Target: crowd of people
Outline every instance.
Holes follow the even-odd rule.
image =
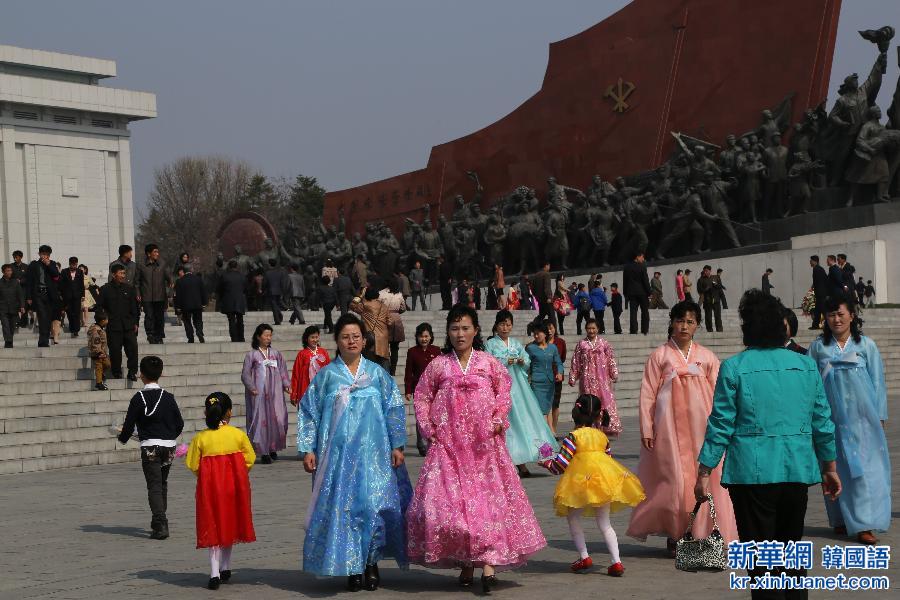
[[[198,474],[198,546],[210,548],[210,588],[231,579],[231,545],[254,540],[247,471],[257,459],[270,465],[287,446],[287,396],[298,411],[297,449],[314,485],[304,523],[303,570],[316,575],[346,577],[348,590],[375,589],[380,585],[379,560],[460,570],[459,585],[475,586],[474,569],[482,569],[479,586],[488,595],[497,582],[497,572],[518,567],[547,544],[520,479],[530,476],[529,462],[560,476],[552,499],[556,514],[566,518],[578,557],[567,567],[575,573],[593,567],[580,517],[594,516],[609,553],[608,575],[622,576],[624,568],[609,513],[631,507],[628,537],[664,536],[668,556],[675,556],[677,541],[688,532],[696,539],[712,536],[714,527],[726,542],[761,540],[797,541],[802,537],[809,487],[821,482],[829,520],[836,534],[854,536],[859,543],[873,544],[890,523],[889,453],[882,426],[887,414],[883,367],[876,343],[863,334],[854,296],[832,293],[820,307],[825,316],[823,333],[807,351],[796,344],[797,316],[770,293],[752,289],[742,296],[739,308],[745,351],[723,361],[694,340],[703,311],[692,299],[679,300],[669,311],[669,337],[648,357],[639,396],[641,452],[636,474],[615,461],[615,440],[630,433],[618,417],[614,387],[619,374],[614,349],[592,316],[583,321],[585,335],[569,353],[554,321],[543,316],[531,324],[532,340],[524,346],[512,336],[514,313],[498,309],[489,339],[483,340],[478,313],[463,300],[447,312],[447,339],[439,348],[430,323],[420,323],[407,356],[403,394],[391,376],[390,305],[367,286],[331,328],[338,349],[334,358],[320,346],[321,329],[308,325],[291,373],[273,343],[271,325],[258,326],[243,368],[248,435],[228,425],[232,400],[217,391],[205,401],[209,429],[193,438],[187,465]],[[406,406],[410,400],[415,408],[418,452],[426,458],[417,482],[412,482],[405,468]],[[157,539],[168,536],[163,485],[155,470],[145,468]],[[559,434],[559,397],[564,384],[580,387],[568,436]],[[136,423],[140,440],[151,439],[155,417],[143,410],[122,429],[120,440],[128,440]],[[141,408],[157,384],[141,365]],[[714,503],[716,518],[692,511],[695,500]],[[169,450],[141,452],[145,461],[170,460]],[[754,458],[761,452],[774,458],[763,463]],[[785,397],[796,399],[788,408],[780,401]],[[386,293],[403,294],[393,283]]]

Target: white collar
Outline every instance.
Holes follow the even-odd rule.
[[[146,384],[143,388],[144,390],[155,389],[161,389],[158,383],[154,382],[153,382]]]

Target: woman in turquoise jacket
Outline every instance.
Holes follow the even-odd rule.
[[[721,362],[704,443],[699,456],[699,473],[694,493],[700,501],[709,493],[709,474],[725,456],[721,485],[727,488],[733,505],[741,542],[773,540],[785,543],[802,539],[809,487],[821,482],[824,492],[834,500],[841,491],[841,483],[836,469],[835,430],[821,378],[814,362],[809,358],[786,349],[787,334],[783,318],[784,307],[778,299],[754,288],[744,294],[739,307],[745,350]],[[750,576],[762,576],[767,569],[757,567],[749,571]],[[788,575],[802,575],[806,570],[786,570]]]

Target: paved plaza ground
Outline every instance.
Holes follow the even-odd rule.
[[[205,589],[208,565],[206,550],[194,549],[194,478],[179,459],[170,476],[169,515],[172,538],[157,542],[147,539],[150,518],[140,464],[132,463],[0,476],[0,513],[2,517],[0,562],[0,599],[152,598],[278,598],[346,596],[344,578],[319,579],[300,573],[301,524],[310,494],[310,479],[295,456],[286,456],[271,466],[257,465],[251,472],[257,543],[234,547],[232,582],[214,593]],[[728,591],[728,573],[686,573],[675,570],[673,561],[663,556],[664,541],[656,537],[642,544],[624,536],[629,510],[613,515],[613,524],[618,533],[626,574],[621,580],[605,576],[608,557],[599,532],[586,527],[595,570],[579,576],[567,572],[568,564],[577,557],[564,519],[554,516],[551,500],[556,479],[542,474],[524,482],[549,544],[522,569],[500,574],[501,583],[492,596],[519,600],[561,598],[649,598],[713,599],[749,597],[749,593]],[[356,597],[468,598],[473,592],[457,588],[455,571],[430,571],[415,567],[404,573],[386,562],[382,566],[383,588],[376,592],[360,592]],[[836,543],[827,524],[819,487],[811,489],[806,534],[815,544],[817,566],[820,546]],[[626,434],[613,448],[617,458],[636,471],[639,445],[636,420],[623,418]],[[898,478],[900,427],[895,419],[887,424],[895,482]],[[896,597],[896,592],[812,592],[811,598],[853,597],[880,598]],[[894,558],[887,573],[895,588],[900,581],[899,556]],[[412,477],[416,475],[423,461],[414,451],[406,453]],[[896,522],[890,532],[881,536],[882,542],[895,547],[900,540]],[[894,486],[894,521],[900,515],[898,497]],[[852,570],[846,575],[886,574]],[[811,574],[837,574],[818,567]],[[893,406],[900,397],[889,399]]]

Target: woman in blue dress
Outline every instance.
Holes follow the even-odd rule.
[[[558,445],[552,432],[539,407],[537,399],[528,382],[528,373],[531,363],[531,359],[520,342],[510,336],[513,325],[513,315],[507,310],[501,310],[497,312],[494,328],[495,336],[487,340],[484,348],[502,363],[509,372],[512,381],[511,396],[512,405],[509,414],[510,427],[506,430],[506,444],[513,462],[517,467],[520,477],[530,477],[526,463],[545,459],[558,450]]]
[[[528,344],[525,349],[530,359],[530,376],[531,386],[537,400],[540,409],[552,430],[552,422],[549,416],[552,409],[556,382],[563,381],[564,367],[557,346],[548,342],[549,332],[547,325],[543,322],[539,322],[532,325],[534,341]],[[554,366],[557,371],[554,375]]]
[[[349,591],[374,590],[379,586],[378,559],[393,557],[401,568],[407,568],[405,512],[413,494],[404,462],[403,447],[407,439],[404,400],[392,377],[380,366],[362,357],[365,339],[364,323],[352,314],[344,314],[334,327],[339,357],[318,372],[300,402],[297,429],[297,446],[307,472],[314,473],[313,489],[306,520],[306,533],[303,548],[303,570],[318,575],[347,577]]]
[[[854,535],[861,544],[877,544],[874,531],[887,531],[891,517],[891,469],[884,427],[887,416],[887,399],[882,359],[874,341],[860,333],[860,321],[854,310],[853,300],[848,296],[829,297],[824,306],[826,318],[823,334],[810,345],[808,355],[817,363],[831,409],[836,432],[837,470],[843,485],[843,492],[836,502],[825,502],[830,523],[837,534]]]

